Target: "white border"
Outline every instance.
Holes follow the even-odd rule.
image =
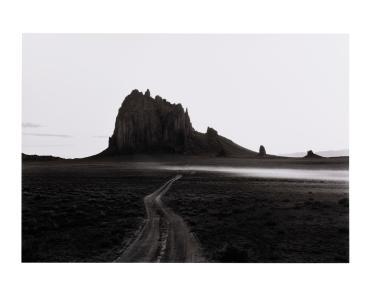
[[[1,128],[2,135],[1,148],[1,212],[0,216],[1,234],[1,282],[0,289],[2,295],[107,295],[116,294],[139,295],[145,294],[215,295],[369,295],[370,289],[367,283],[370,248],[368,224],[370,193],[367,185],[369,161],[369,71],[370,67],[369,18],[369,8],[365,1],[316,0],[306,1],[288,0],[233,1],[202,0],[173,1],[155,0],[117,1],[79,1],[75,0],[53,1],[13,1],[1,1],[0,14],[1,46],[0,74]],[[351,264],[209,264],[205,265],[167,264],[160,265],[138,264],[20,264],[20,170],[21,132],[21,34],[38,32],[61,33],[75,32],[92,33],[300,33],[350,33],[350,119],[351,189],[350,198],[351,220]]]

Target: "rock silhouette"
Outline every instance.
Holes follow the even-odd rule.
[[[260,145],[259,152],[258,156],[259,155],[261,157],[267,156],[266,155],[266,151],[264,146],[262,145]]]
[[[117,114],[113,135],[109,139],[109,145],[107,149],[100,154],[106,155],[119,155],[141,153],[145,154],[149,153],[170,153],[189,154],[193,155],[204,154],[216,156],[235,156],[252,157],[257,155],[257,153],[242,147],[227,139],[219,135],[215,129],[209,127],[205,134],[195,131],[191,123],[188,111],[183,108],[181,104],[173,104],[159,96],[151,97],[149,89],[144,94],[137,90],[133,90],[124,100]]]
[[[22,153],[22,161],[49,161],[58,160],[62,160],[63,158],[50,155],[42,155],[44,156],[36,155],[30,155]]]
[[[305,155],[304,158],[322,158],[322,156],[316,154],[311,150],[307,151],[306,157]]]

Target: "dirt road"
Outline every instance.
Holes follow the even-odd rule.
[[[187,226],[181,217],[175,214],[172,210],[165,206],[161,199],[169,189],[174,182],[182,177],[182,175],[177,175],[163,185],[157,190],[144,198],[144,202],[147,215],[146,221],[137,236],[116,261],[117,262],[203,262],[205,261],[201,254],[199,245],[193,234],[189,230]]]

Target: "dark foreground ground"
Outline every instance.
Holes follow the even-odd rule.
[[[205,172],[183,173],[183,178],[176,181],[163,199],[172,210],[183,218],[198,239],[205,257],[209,262],[349,262],[349,250],[348,184],[331,181],[315,181],[251,178]],[[144,164],[108,162],[48,161],[23,162],[22,191],[22,262],[111,262],[118,258],[137,232],[145,217],[143,197],[157,189],[174,175],[175,171],[161,171],[149,169]],[[348,163],[332,160],[329,164],[321,161],[316,163],[294,161],[289,165],[322,168],[328,166],[335,168],[348,167]],[[271,166],[281,166],[280,160]]]
[[[23,164],[22,189],[22,262],[111,262],[119,256],[122,249],[140,226],[145,216],[143,197],[152,192],[169,178],[172,174],[151,173],[150,171],[126,170],[116,166],[80,164],[70,164],[51,162]]]
[[[257,179],[206,173],[198,173],[193,175],[187,175],[174,184],[164,200],[183,217],[192,230],[197,236],[208,260],[214,262],[349,262],[349,251],[348,186],[336,182],[280,180],[276,179]]]

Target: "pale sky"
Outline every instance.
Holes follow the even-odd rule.
[[[145,90],[150,89],[152,96],[159,95],[174,103],[179,103],[188,108],[193,127],[203,133],[210,125],[222,135],[249,149],[256,150],[263,143],[268,153],[279,154],[310,150],[336,150],[348,148],[348,35],[342,35],[188,35],[69,34],[24,34],[23,39],[23,62],[22,151],[27,154],[52,155],[67,157],[82,157],[96,154],[107,147],[109,137],[113,132],[116,115],[123,100],[133,89]]]

